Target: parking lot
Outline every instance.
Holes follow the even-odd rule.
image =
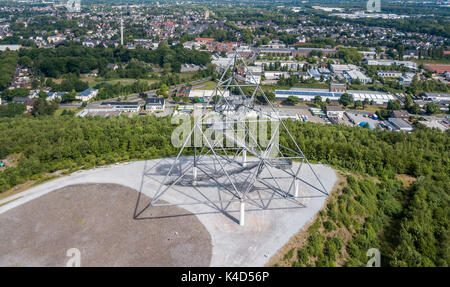
[[[323,124],[330,123],[329,121],[326,117],[324,118],[316,116],[313,115],[309,109],[311,108],[307,106],[293,106],[291,107],[280,107],[280,111],[283,112],[294,113],[298,115],[298,116],[302,116],[302,115],[307,117],[307,122],[321,123]]]

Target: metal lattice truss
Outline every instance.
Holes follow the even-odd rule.
[[[236,52],[225,69],[213,93],[201,110],[201,114],[194,115],[195,121],[177,156],[171,163],[168,171],[148,206],[204,204],[212,206],[223,212],[230,208],[235,203],[240,203],[240,224],[244,224],[244,206],[245,202],[257,209],[269,209],[272,203],[278,200],[285,200],[295,205],[304,206],[303,198],[327,196],[328,192],[282,120],[279,113],[270,102],[261,88],[257,79],[250,70],[242,57]],[[170,192],[179,192],[184,200],[177,202],[171,199],[169,203],[160,200],[165,196],[170,196]],[[302,173],[306,168],[316,181],[309,183],[302,178]],[[309,186],[314,192],[305,194],[298,191],[300,182]],[[194,141],[194,157],[182,157],[184,150],[190,147]],[[265,110],[258,108],[256,102],[266,102]],[[270,135],[263,138],[262,127],[270,131]]]

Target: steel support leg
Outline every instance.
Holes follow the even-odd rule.
[[[294,180],[294,197],[298,197],[299,189],[299,183],[297,179],[295,177]]]
[[[244,226],[245,222],[245,202],[246,201],[242,200],[240,202],[240,217],[239,224],[242,226]]]

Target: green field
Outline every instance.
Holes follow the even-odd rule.
[[[194,86],[199,88],[197,89],[211,90],[215,89],[215,88],[217,84],[216,82],[212,81],[208,81],[197,85]]]
[[[82,109],[79,107],[59,107],[55,112],[55,116],[60,116],[64,110],[71,111],[75,112],[76,113],[80,110]]]
[[[433,60],[427,59],[412,59],[412,61],[417,63],[418,64],[450,64],[450,58],[445,58],[441,59],[437,59]]]
[[[97,78],[91,77],[85,77],[81,78],[81,80],[89,84],[89,88],[92,88],[99,84],[104,83],[113,84],[120,83],[124,85],[126,85],[134,83],[137,79],[128,78],[110,79],[105,79],[101,77],[95,77]],[[145,81],[150,85],[156,82],[156,80],[140,79],[141,81]]]

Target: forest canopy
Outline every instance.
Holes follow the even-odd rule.
[[[161,42],[156,50],[150,50],[139,47],[131,50],[120,47],[116,48],[110,47],[106,48],[102,47],[96,47],[92,48],[73,43],[63,43],[52,49],[37,48],[21,49],[18,55],[22,58],[29,58],[34,68],[45,76],[57,78],[63,75],[72,73],[77,75],[87,73],[97,68],[100,73],[106,71],[107,64],[114,63],[128,63],[133,59],[147,63],[152,63],[163,67],[168,64],[172,67],[179,67],[185,63],[200,65],[206,65],[211,61],[209,52],[198,51],[184,48],[181,44],[170,46]]]

